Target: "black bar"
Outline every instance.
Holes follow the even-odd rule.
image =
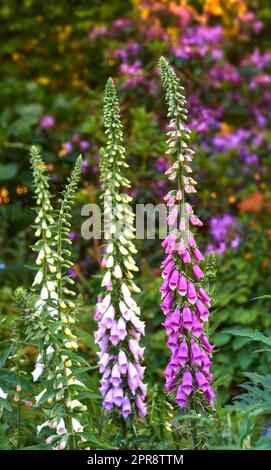
[[[198,465],[198,468],[202,468],[202,465],[218,465],[241,464],[242,468],[247,464],[251,465],[256,464],[262,466],[270,463],[270,451],[234,451],[230,450],[198,451],[183,451],[161,450],[157,451],[135,450],[112,451],[102,450],[66,451],[47,451],[20,450],[16,451],[2,451],[0,456],[1,464],[25,464],[29,468],[33,468],[37,469],[41,466],[48,464],[70,465],[74,465],[74,468],[91,468],[92,466],[105,465],[109,466],[113,469],[129,465],[168,465],[188,467],[192,465]]]

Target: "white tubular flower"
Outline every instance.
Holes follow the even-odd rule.
[[[123,277],[121,267],[118,265],[117,264],[114,268],[114,277],[118,279],[121,279]]]
[[[6,399],[8,395],[8,394],[4,392],[2,388],[0,386],[0,398],[4,399],[5,401]]]
[[[111,254],[113,252],[114,248],[114,247],[113,243],[109,243],[106,249],[106,253],[109,254]]]
[[[129,243],[127,239],[122,235],[120,235],[119,238],[120,243],[123,245],[127,245]]]
[[[49,297],[49,293],[47,287],[43,286],[45,287],[42,287],[40,295],[40,298],[43,300],[47,300]]]
[[[122,283],[121,288],[122,293],[124,298],[127,297],[131,297],[131,292],[130,290],[125,283]]]
[[[141,290],[133,281],[130,286],[131,291],[135,293],[140,293],[141,291]]]
[[[53,281],[47,281],[47,288],[50,293],[54,291],[55,291],[56,285],[55,287],[55,282]]]
[[[53,264],[49,264],[49,269],[50,273],[56,273],[57,269]]]
[[[110,228],[110,233],[111,235],[116,234],[117,230],[117,229],[116,225],[112,224]]]
[[[125,256],[128,255],[128,251],[125,247],[121,245],[119,248],[119,249],[121,253],[121,254]]]
[[[110,284],[111,280],[111,272],[109,271],[107,271],[104,276],[101,284],[102,286],[106,286]]]
[[[114,260],[113,256],[109,256],[106,262],[106,268],[112,268],[113,264],[114,264]]]
[[[33,378],[33,382],[39,381],[38,380],[41,376],[43,372],[44,368],[44,364],[40,362],[38,362],[39,361],[41,360],[41,355],[39,355],[37,359],[37,362],[35,366],[35,368],[31,373],[31,374]]]
[[[46,421],[40,425],[37,426],[37,434],[39,434],[42,430],[44,428],[49,426],[50,425],[50,421],[48,420]]]
[[[48,311],[51,317],[55,317],[58,316],[58,310],[56,308],[52,307],[49,306],[48,309]]]
[[[138,267],[131,263],[127,260],[125,260],[124,263],[125,266],[128,270],[137,272],[139,269]]]
[[[131,298],[131,294],[125,298],[125,303],[131,308],[138,308],[136,303],[132,297]]]
[[[55,351],[53,347],[52,346],[48,346],[46,350],[46,355],[48,356],[54,352]]]
[[[41,284],[41,283],[43,279],[43,275],[42,271],[38,271],[34,279],[32,286],[34,286],[40,284]]]
[[[83,432],[83,427],[79,421],[75,418],[72,418],[72,426],[74,431],[77,432]]]
[[[67,433],[67,431],[64,420],[65,419],[61,418],[57,425],[56,430],[57,435],[62,435]]]
[[[47,391],[47,389],[42,390],[37,396],[36,394],[35,398],[36,404],[38,404],[38,403]]]
[[[77,408],[81,409],[85,407],[84,406],[79,400],[75,399],[76,400],[71,400],[71,407],[72,409]]]

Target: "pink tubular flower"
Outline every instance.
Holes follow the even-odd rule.
[[[181,408],[185,407],[188,403],[187,400],[187,396],[182,389],[182,385],[180,385],[177,391],[176,398],[176,402]]]
[[[181,364],[181,365],[185,365],[188,361],[188,347],[186,341],[187,340],[183,340],[180,345],[179,348],[178,353],[178,357]]]
[[[209,382],[205,376],[200,370],[196,370],[195,376],[196,378],[197,384],[200,390],[204,391],[205,393],[209,388]]]
[[[192,392],[194,388],[193,384],[193,380],[191,372],[187,369],[186,370],[184,373],[181,386],[184,393],[189,396]]]
[[[169,285],[170,289],[174,290],[178,286],[179,278],[179,272],[176,268],[171,275],[169,282]]]
[[[169,312],[174,300],[174,294],[171,290],[166,296],[163,301],[161,305],[161,307],[165,315]]]
[[[192,321],[192,314],[190,308],[187,306],[186,305],[183,309],[182,316],[182,323],[183,327],[189,331],[192,329],[193,322]]]
[[[195,304],[197,300],[197,295],[196,290],[194,286],[193,282],[189,281],[187,287],[187,295],[188,299],[191,304]]]
[[[199,294],[202,300],[205,304],[209,305],[211,301],[211,297],[206,293],[204,289],[200,287],[198,291]]]
[[[189,250],[186,250],[184,255],[183,256],[183,263],[191,263],[191,258]]]
[[[181,296],[185,296],[187,292],[187,281],[185,275],[182,274],[179,279],[178,290]]]
[[[138,413],[141,418],[143,418],[145,417],[147,413],[147,409],[146,405],[140,396],[141,395],[138,395],[135,401],[138,409]]]
[[[195,227],[201,227],[203,224],[196,214],[194,208],[185,199],[196,192],[196,182],[191,176],[192,170],[190,166],[193,159],[194,152],[189,148],[190,131],[185,126],[184,120],[187,112],[184,107],[186,102],[178,78],[173,70],[162,57],[160,63],[161,74],[169,109],[168,153],[175,163],[165,171],[171,182],[176,180],[176,189],[171,190],[165,198],[169,209],[168,223],[169,227],[169,233],[162,245],[165,249],[167,257],[162,264],[162,276],[164,281],[160,289],[162,296],[161,307],[166,318],[163,324],[168,335],[167,346],[171,353],[170,359],[164,373],[167,393],[174,393],[176,403],[182,408],[187,406],[191,396],[197,396],[204,406],[214,402],[214,393],[210,384],[212,377],[210,370],[212,364],[211,357],[213,347],[209,342],[203,327],[209,316],[208,308],[211,303],[211,298],[204,288],[204,273],[199,264],[204,261],[204,257],[197,245],[193,231]],[[171,227],[174,221],[175,227]]]
[[[193,268],[194,277],[195,275],[196,280],[199,280],[203,278],[204,276],[203,272],[202,271],[198,265],[193,265],[192,270]]]
[[[193,255],[197,262],[200,262],[204,260],[204,256],[203,256],[198,248],[195,248],[193,251]]]

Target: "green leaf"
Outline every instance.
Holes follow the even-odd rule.
[[[13,345],[11,345],[6,351],[0,359],[0,369],[4,365],[6,361],[13,349]]]
[[[8,401],[2,398],[0,398],[0,408],[3,408],[9,410],[7,411],[12,411],[11,405],[10,405]]]
[[[271,346],[271,339],[264,335],[264,334],[257,330],[244,329],[236,328],[231,328],[233,329],[228,329],[224,330],[224,333],[229,334],[236,336],[242,336],[251,339],[251,340],[261,342],[268,345],[269,346]]]
[[[0,164],[0,180],[3,181],[11,179],[15,177],[17,177],[16,176],[18,172],[18,165],[14,163],[9,163],[11,164]]]

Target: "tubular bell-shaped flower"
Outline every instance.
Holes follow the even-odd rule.
[[[203,405],[214,401],[214,393],[210,383],[212,376],[210,371],[212,347],[207,340],[204,325],[208,320],[209,313],[208,309],[211,299],[203,288],[204,274],[200,265],[204,258],[197,246],[192,228],[202,226],[202,222],[196,215],[193,208],[186,200],[186,195],[196,192],[195,186],[196,182],[191,176],[192,170],[190,164],[193,159],[194,152],[189,148],[190,130],[185,127],[184,123],[187,119],[186,100],[182,93],[184,89],[180,84],[180,80],[166,60],[162,57],[159,62],[162,80],[168,105],[169,127],[167,144],[168,148],[167,153],[172,159],[172,166],[165,172],[169,179],[176,182],[176,189],[169,192],[164,198],[169,208],[168,224],[169,228],[169,233],[163,243],[167,257],[162,264],[163,270],[162,274],[164,281],[161,287],[162,301],[161,307],[166,317],[164,324],[168,335],[167,345],[171,352],[170,361],[165,371],[166,385],[167,392],[175,392],[175,401],[182,408],[190,404],[195,405],[195,400],[200,400]]]
[[[102,374],[100,392],[104,398],[103,405],[105,410],[119,409],[120,415],[126,420],[135,410],[140,417],[146,416],[146,407],[145,402],[147,387],[143,382],[144,368],[140,363],[143,358],[144,350],[140,345],[140,339],[145,330],[145,324],[140,319],[140,310],[133,298],[132,294],[140,291],[133,280],[135,272],[139,271],[132,256],[137,252],[133,242],[135,237],[133,224],[134,216],[133,212],[129,205],[132,199],[129,195],[123,192],[122,188],[130,189],[130,182],[123,174],[128,165],[125,161],[125,150],[123,146],[123,133],[122,126],[119,116],[119,106],[112,79],[109,79],[105,88],[104,107],[104,122],[107,141],[106,148],[101,151],[100,165],[104,214],[105,238],[105,252],[102,263],[104,274],[102,282],[103,292],[98,300],[95,318],[98,322],[98,329],[95,333],[95,341],[101,349],[98,353],[100,372]]]
[[[68,248],[71,243],[68,237],[70,229],[70,212],[80,176],[81,162],[81,156],[77,160],[71,175],[59,201],[60,207],[59,211],[53,211],[49,189],[49,181],[45,166],[36,148],[31,148],[31,161],[34,178],[35,195],[37,203],[37,216],[35,222],[35,234],[38,238],[33,249],[38,252],[36,263],[38,270],[32,287],[33,297],[24,299],[25,311],[31,312],[31,299],[33,300],[32,315],[31,321],[27,321],[27,339],[37,345],[38,351],[38,356],[35,368],[32,373],[33,381],[40,381],[41,391],[36,398],[36,405],[41,408],[47,420],[37,428],[39,432],[50,429],[50,435],[46,439],[46,443],[56,449],[73,448],[82,439],[76,434],[82,432],[83,428],[78,419],[83,418],[81,413],[87,409],[80,401],[80,389],[85,386],[82,381],[78,380],[79,374],[78,369],[81,365],[78,354],[78,343],[74,325],[78,304],[71,299],[77,295],[70,287],[74,282],[68,275],[68,270],[72,265],[70,259],[71,253]],[[22,304],[23,296],[19,296]]]

